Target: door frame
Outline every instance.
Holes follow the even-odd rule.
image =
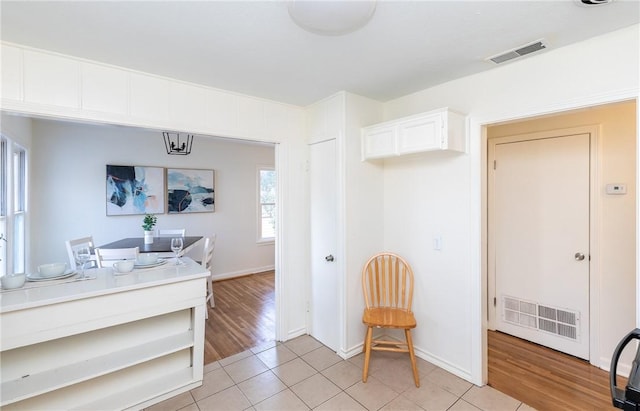
[[[599,161],[599,155],[602,149],[599,134],[600,127],[596,125],[585,126],[557,129],[547,131],[492,138],[487,138],[487,170],[486,177],[487,197],[487,228],[486,232],[487,248],[487,328],[491,330],[496,330],[497,307],[493,304],[496,298],[495,251],[495,209],[493,199],[495,185],[489,183],[491,176],[489,172],[489,168],[495,156],[495,148],[497,144],[504,143],[543,139],[580,134],[589,134],[590,138],[589,193],[589,274],[589,362],[595,366],[599,357],[598,341],[599,329],[598,315],[591,315],[599,312],[599,297],[598,286],[600,282],[601,271],[600,266],[600,247],[599,240],[602,222],[601,215],[601,196],[596,195],[601,184],[601,167]]]

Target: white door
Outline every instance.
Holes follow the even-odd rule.
[[[589,359],[589,218],[590,196],[590,134],[580,134],[532,140],[518,141],[499,139],[492,143],[495,168],[489,181],[493,204],[493,219],[495,260],[496,329],[584,359]]]
[[[311,219],[311,258],[310,311],[310,328],[312,336],[333,350],[337,352],[339,337],[338,304],[338,283],[336,263],[335,263],[337,243],[337,199],[336,192],[337,188],[336,169],[336,140],[330,140],[323,142],[310,145],[310,181]]]

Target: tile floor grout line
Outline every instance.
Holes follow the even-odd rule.
[[[321,352],[325,346],[316,342],[309,336],[302,336],[298,344],[292,344],[301,355],[284,343],[278,343],[260,350],[253,348],[218,361],[206,365],[207,371],[204,376],[217,371],[219,375],[213,376],[208,380],[210,387],[205,389],[206,384],[189,391],[189,397],[184,397],[185,401],[191,400],[190,404],[174,408],[167,408],[173,411],[183,409],[206,411],[213,409],[226,409],[231,406],[219,401],[229,400],[231,395],[237,403],[234,407],[249,404],[244,410],[254,410],[266,407],[272,408],[283,407],[289,401],[297,401],[297,405],[289,405],[295,407],[305,407],[312,410],[319,408],[330,401],[336,401],[333,405],[339,407],[342,401],[369,410],[378,410],[388,407],[397,407],[401,403],[410,404],[412,408],[422,409],[429,408],[422,398],[429,389],[426,383],[436,388],[440,392],[455,397],[454,401],[444,409],[450,410],[471,405],[475,409],[486,411],[486,406],[480,406],[484,400],[479,396],[493,396],[495,390],[488,386],[477,388],[485,392],[475,393],[470,400],[462,398],[477,386],[469,383],[465,390],[456,389],[458,381],[467,382],[458,377],[424,360],[424,373],[421,377],[422,387],[414,387],[414,382],[412,378],[406,382],[390,379],[388,372],[385,378],[380,379],[372,373],[375,368],[370,369],[369,381],[381,386],[387,394],[379,395],[376,400],[370,396],[377,393],[366,392],[372,388],[361,382],[361,361],[360,354],[345,360],[338,356],[338,361],[330,354],[337,355],[333,352]],[[380,356],[377,372],[386,369],[390,371],[402,373],[411,371],[399,356]],[[273,376],[278,383],[275,388],[269,388],[260,395],[252,395],[252,385],[244,383],[260,376],[267,378],[264,374],[268,372]],[[301,372],[294,367],[284,370],[278,375],[275,370],[297,360],[307,368]],[[237,382],[232,377],[228,369],[234,366],[233,375],[252,375],[256,370],[256,363],[265,368],[256,374]],[[515,406],[514,411],[529,409],[525,404],[507,396],[510,401],[509,408]],[[314,377],[322,380],[322,384],[316,387],[311,383],[294,390],[295,386],[303,383]],[[221,384],[232,384],[225,388],[215,392],[220,383],[214,381],[223,375],[227,378]],[[196,401],[194,390],[203,389],[198,393],[205,396]],[[283,380],[286,375],[295,383],[288,384]],[[427,377],[438,370],[443,370],[433,377],[433,381]],[[313,372],[299,381],[295,380],[309,371]],[[245,360],[247,367],[243,370],[243,365],[233,365]],[[341,366],[330,372],[329,370],[339,364],[348,364],[348,366]],[[270,350],[276,351],[263,355],[264,360],[258,355]],[[293,357],[280,363],[280,358],[288,358],[290,352]],[[260,399],[254,405],[251,400],[250,396]],[[328,387],[321,396],[315,390],[319,390]],[[368,408],[362,401],[365,398],[372,408]],[[319,364],[320,370],[313,366],[312,362]],[[464,391],[460,396],[452,391]],[[314,407],[310,406],[317,401],[321,402]],[[317,351],[316,355],[302,358]],[[310,345],[316,347],[305,352]],[[224,395],[220,393],[235,388]],[[311,387],[311,395],[306,391]],[[281,346],[285,349],[277,350]],[[354,370],[359,369],[359,374]],[[331,362],[329,366],[324,365]],[[266,397],[262,398],[263,393]]]

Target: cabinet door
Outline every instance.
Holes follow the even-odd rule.
[[[362,138],[363,155],[363,159],[372,159],[392,156],[396,154],[396,128],[392,125],[387,126],[374,127],[364,130]]]
[[[398,125],[398,154],[405,154],[424,151],[435,150],[440,150],[442,147],[442,114],[436,114],[425,116],[421,118],[403,122]]]

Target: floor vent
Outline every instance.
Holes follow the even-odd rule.
[[[533,302],[522,300],[512,297],[503,296],[503,320],[509,323],[553,334],[573,340],[577,340],[579,335],[578,329],[579,321],[579,313],[575,311],[571,311],[554,307],[541,305]]]
[[[504,63],[504,62],[524,56],[528,54],[542,50],[548,47],[543,40],[539,40],[519,47],[493,56],[486,59],[498,64]]]

